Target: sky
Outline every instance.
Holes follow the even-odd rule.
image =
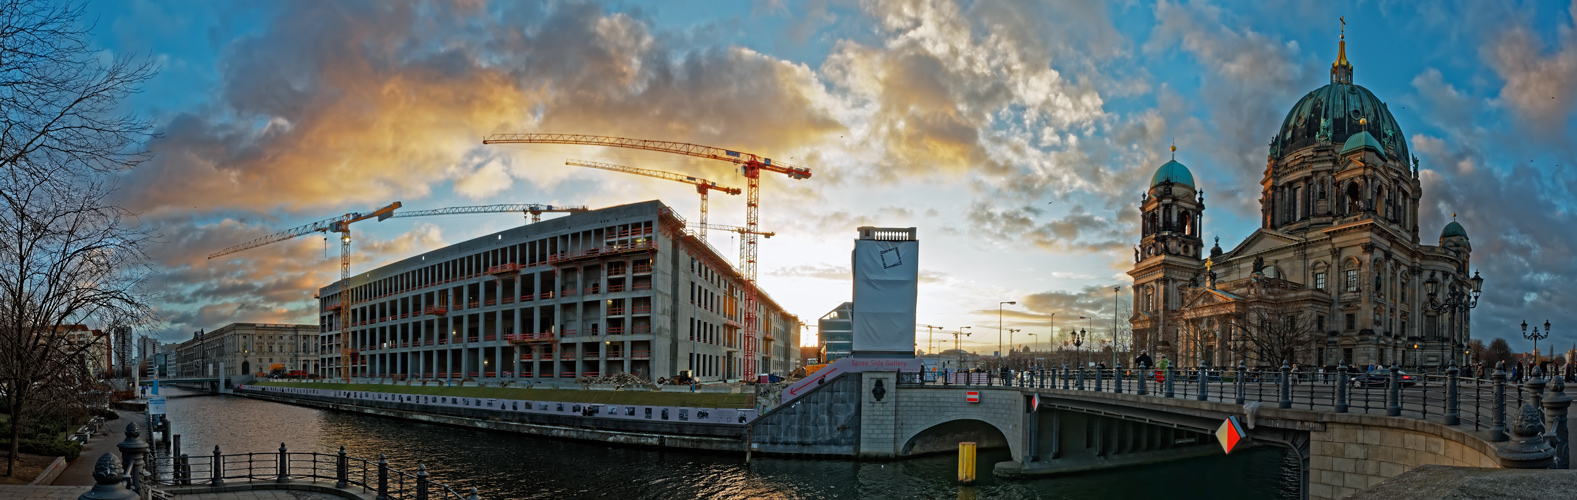
[[[169,341],[234,322],[315,323],[315,290],[337,278],[337,248],[313,235],[211,261],[208,253],[286,228],[401,201],[408,210],[515,202],[610,206],[658,198],[692,219],[700,204],[692,186],[563,165],[569,157],[680,172],[743,188],[744,182],[729,164],[654,153],[578,146],[483,146],[484,135],[511,132],[559,132],[687,142],[757,153],[813,171],[806,181],[768,175],[762,181],[761,228],[778,234],[760,245],[760,282],[770,296],[809,324],[852,296],[849,255],[858,226],[916,227],[921,240],[918,345],[930,350],[926,325],[970,329],[964,348],[996,351],[999,325],[1022,330],[1015,343],[1061,341],[1071,326],[1108,334],[1120,308],[1126,312],[1140,196],[1173,143],[1205,193],[1204,233],[1230,248],[1258,228],[1258,189],[1270,138],[1298,97],[1327,83],[1344,17],[1354,80],[1388,103],[1422,169],[1421,239],[1431,245],[1454,212],[1470,236],[1485,290],[1472,322],[1475,339],[1507,338],[1515,349],[1529,350],[1516,324],[1552,322],[1549,345],[1577,345],[1577,232],[1572,210],[1577,186],[1577,2],[1341,2],[843,1],[406,2],[389,0],[240,2],[128,0],[87,3],[95,44],[107,57],[152,58],[161,69],[124,107],[155,123],[147,148],[157,156],[118,179],[122,203],[158,232],[148,284],[164,321],[151,332]],[[524,223],[517,214],[360,222],[354,229],[353,273]],[[743,196],[712,196],[711,222],[743,226]],[[713,230],[710,242],[733,257],[731,234]]]

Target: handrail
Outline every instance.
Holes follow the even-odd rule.
[[[341,491],[359,487],[363,492],[374,492],[379,498],[398,499],[467,500],[477,498],[474,487],[467,496],[447,484],[432,481],[423,465],[414,473],[391,467],[381,456],[378,460],[348,456],[342,447],[338,453],[290,452],[282,442],[279,451],[225,454],[216,446],[212,454],[149,457],[148,479],[157,485],[167,487],[217,487],[238,482],[288,483],[295,481],[314,481],[333,482]]]

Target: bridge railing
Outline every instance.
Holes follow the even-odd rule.
[[[1448,425],[1471,426],[1474,431],[1488,431],[1487,440],[1505,441],[1507,404],[1517,408],[1529,403],[1547,420],[1556,417],[1544,416],[1544,397],[1566,398],[1563,391],[1546,396],[1545,387],[1554,383],[1534,369],[1532,378],[1522,384],[1507,382],[1503,367],[1497,366],[1492,378],[1458,376],[1458,368],[1452,367],[1443,374],[1405,374],[1395,367],[1359,371],[1341,365],[1337,370],[1293,371],[1286,363],[1278,369],[1251,369],[1241,364],[1226,368],[1180,368],[1156,369],[1059,367],[1033,370],[960,373],[944,372],[931,383],[921,376],[900,380],[900,384],[999,386],[1123,393],[1162,398],[1177,398],[1238,404],[1257,402],[1262,405],[1342,413],[1361,413],[1443,421]],[[1559,419],[1565,419],[1566,406],[1559,406]]]
[[[294,481],[332,481],[338,489],[360,489],[365,493],[374,493],[380,498],[408,500],[481,500],[473,487],[468,494],[461,494],[448,485],[430,480],[424,465],[414,473],[389,467],[386,457],[381,456],[376,460],[348,456],[343,447],[338,453],[290,452],[282,442],[278,452],[223,454],[217,445],[211,455],[193,457],[188,455],[153,457],[149,464],[149,478],[156,484],[168,487],[217,487],[236,482],[251,483],[286,483]]]

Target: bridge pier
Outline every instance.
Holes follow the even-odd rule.
[[[1022,459],[998,464],[993,472],[1000,477],[1016,477],[1065,474],[1116,467],[1122,467],[1174,460],[1221,453],[1213,438],[1204,433],[1171,426],[1142,422],[1106,415],[1099,415],[1071,409],[1052,408],[1028,414],[1022,447],[1026,451]]]

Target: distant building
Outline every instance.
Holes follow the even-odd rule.
[[[82,362],[87,373],[95,377],[101,377],[109,375],[111,367],[110,341],[106,332],[95,329],[89,329],[86,325],[77,324],[60,326],[66,330],[65,339],[70,353],[82,349]]]
[[[181,377],[205,377],[217,375],[221,365],[226,376],[247,375],[265,375],[277,371],[281,372],[302,371],[310,373],[317,369],[318,355],[317,349],[319,329],[318,325],[234,323],[210,332],[199,332],[177,348]]]
[[[844,302],[818,320],[818,345],[822,363],[828,363],[852,355],[852,302]]]

